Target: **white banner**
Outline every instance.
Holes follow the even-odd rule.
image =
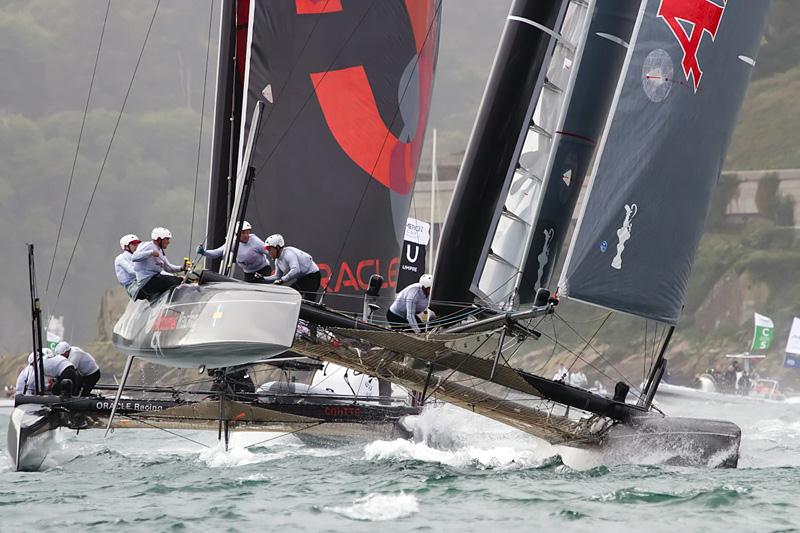
[[[792,354],[800,354],[800,318],[795,317],[793,321],[786,347],[785,352]]]
[[[406,227],[404,240],[410,242],[421,245],[427,245],[430,238],[430,224],[426,222],[411,218],[408,218]]]
[[[756,327],[760,327],[773,328],[774,324],[771,318],[765,316],[758,313],[754,313],[754,319]]]

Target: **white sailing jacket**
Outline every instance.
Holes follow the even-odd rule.
[[[251,234],[247,242],[240,242],[237,252],[236,262],[242,269],[246,273],[251,273],[258,272],[269,264],[268,253],[262,240],[256,236]],[[206,250],[205,256],[215,259],[223,257],[224,245],[212,250]]]
[[[126,250],[116,257],[114,263],[116,276],[119,282],[123,287],[127,287],[132,283],[136,281],[136,274],[134,268],[134,264],[132,260],[132,253]]]
[[[282,283],[289,283],[299,278],[319,271],[319,267],[313,260],[312,256],[305,252],[295,247],[287,246],[281,249],[281,254],[276,260],[276,273],[264,279],[267,281],[274,281],[281,278]]]
[[[414,332],[420,334],[420,329],[417,323],[416,315],[424,311],[427,307],[430,299],[425,294],[420,283],[413,283],[402,290],[397,296],[395,300],[390,307],[390,311],[399,316],[405,316]]]
[[[163,250],[150,241],[139,246],[136,252],[132,254],[132,259],[136,276],[136,281],[142,286],[153,277],[159,274],[163,271],[173,273],[181,271],[181,267],[170,263],[166,257]],[[158,257],[153,256],[152,253],[156,248],[159,253]]]
[[[78,347],[72,346],[68,360],[75,368],[77,373],[83,376],[87,376],[99,370],[99,366],[96,362],[92,355]]]

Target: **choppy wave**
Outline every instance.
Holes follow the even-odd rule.
[[[350,506],[344,506],[325,507],[324,510],[333,512],[350,519],[364,521],[378,521],[395,520],[407,517],[419,511],[419,504],[415,495],[402,493],[396,494],[381,494],[371,493],[357,500]]]
[[[438,463],[450,466],[456,466],[461,467],[470,465],[482,468],[532,467],[536,468],[561,464],[561,458],[557,455],[543,455],[531,450],[519,450],[509,447],[502,447],[484,448],[471,446],[454,450],[444,450],[433,448],[423,443],[416,443],[405,440],[400,439],[392,441],[376,441],[366,446],[364,450],[365,460],[376,460],[402,461],[411,460]]]

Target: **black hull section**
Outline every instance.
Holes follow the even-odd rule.
[[[741,429],[735,424],[725,421],[661,416],[653,415],[634,419],[628,424],[622,424],[615,426],[608,431],[602,443],[606,457],[615,460],[630,462],[632,458],[643,460],[649,459],[660,464],[697,467],[737,468],[741,438]]]
[[[409,438],[411,434],[401,420],[406,416],[419,414],[420,408],[401,406],[386,406],[364,402],[355,402],[339,397],[288,395],[273,396],[246,395],[238,401],[225,400],[222,414],[231,431],[270,431],[293,432],[311,444],[329,445],[350,443],[362,440]],[[67,401],[57,396],[23,396],[17,398],[17,405],[8,428],[8,448],[15,470],[34,471],[40,469],[49,450],[46,442],[54,435],[54,430],[62,427],[73,430],[102,429],[106,427],[114,399],[105,397],[72,398]],[[197,401],[150,399],[124,399],[119,402],[113,428],[130,428],[217,430],[220,416],[220,402],[215,397]]]
[[[47,453],[52,432],[60,426],[60,418],[57,412],[46,406],[38,405],[24,405],[15,408],[12,413],[7,435],[7,448],[15,471],[35,471],[40,469]]]

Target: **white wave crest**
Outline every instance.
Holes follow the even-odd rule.
[[[396,494],[381,494],[371,493],[364,497],[357,499],[352,505],[345,507],[325,507],[324,509],[354,520],[369,521],[378,521],[393,520],[407,517],[419,511],[419,505],[415,495],[402,493]]]
[[[546,464],[551,464],[553,460],[553,454],[543,454],[534,450],[521,450],[504,446],[485,448],[470,446],[453,450],[444,450],[433,448],[424,443],[414,443],[406,440],[398,439],[393,441],[376,441],[367,445],[364,451],[366,460],[412,460],[442,464],[459,467],[472,465],[481,468],[540,467]]]

